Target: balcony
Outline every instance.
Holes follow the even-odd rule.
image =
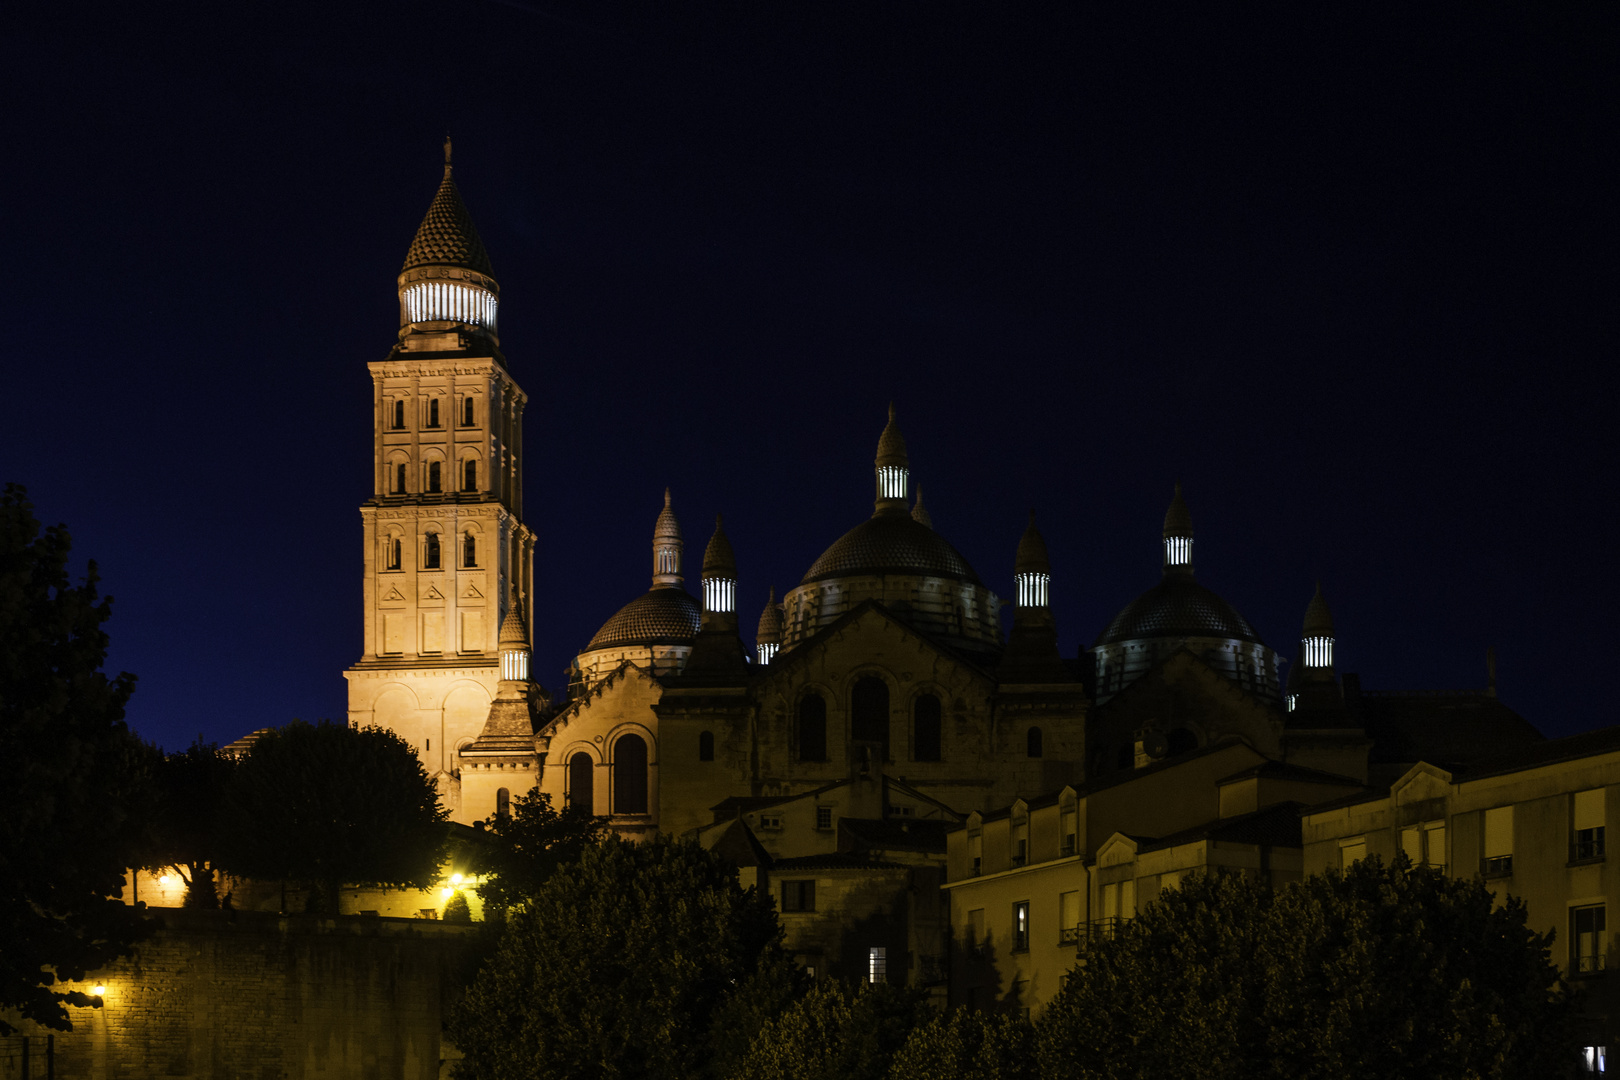
[[[1106,917],[1093,920],[1088,924],[1088,935],[1093,938],[1104,939],[1111,939],[1116,935],[1122,920],[1117,917]]]
[[[1482,859],[1481,873],[1484,878],[1498,878],[1510,876],[1513,871],[1513,855],[1505,855]]]
[[[1603,973],[1606,969],[1606,958],[1604,954],[1590,954],[1578,956],[1575,961],[1575,975],[1589,976]]]
[[[1074,946],[1078,944],[1081,934],[1081,927],[1079,926],[1065,928],[1060,930],[1059,942],[1059,946]]]

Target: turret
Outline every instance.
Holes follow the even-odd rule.
[[[776,586],[772,585],[770,597],[765,601],[765,610],[759,613],[759,628],[754,631],[754,647],[758,654],[760,664],[769,664],[782,647],[782,605],[776,602]]]
[[[706,548],[702,568],[703,628],[736,628],[735,598],[737,578],[736,562],[732,548],[724,532],[722,517],[717,514],[715,530]]]
[[[442,182],[411,245],[397,281],[400,309],[400,342],[406,351],[441,351],[466,347],[468,334],[484,337],[498,345],[497,318],[499,291],[486,251],[453,179],[450,139],[444,143],[445,164]]]
[[[530,680],[530,664],[531,660],[529,634],[523,618],[521,598],[514,587],[508,606],[508,611],[500,629],[498,644],[502,667],[502,682],[527,684]]]
[[[681,570],[683,544],[679,524],[672,510],[670,490],[666,487],[663,507],[656,521],[653,541],[654,569],[652,581],[654,587],[680,587],[684,581]]]
[[[1050,563],[1045,543],[1035,523],[1035,513],[1032,508],[1026,529],[1018,547],[1015,559],[1015,580],[1017,591],[1017,604],[1020,614],[1025,608],[1042,609],[1048,608],[1048,589],[1050,581]]]
[[[1285,694],[1285,707],[1291,714],[1308,706],[1318,707],[1338,701],[1333,655],[1334,625],[1319,583],[1304,615],[1300,648],[1297,660],[1289,674]]]
[[[924,504],[919,484],[916,490],[916,499],[911,511],[912,519],[932,530],[933,524],[931,516]]]
[[[897,426],[895,409],[891,402],[888,421],[880,437],[875,464],[876,486],[876,503],[874,513],[908,513],[907,500],[909,480],[909,467],[905,441]]]
[[[1164,556],[1163,570],[1165,574],[1177,573],[1189,575],[1193,573],[1192,551],[1193,531],[1190,512],[1183,498],[1179,481],[1175,487],[1172,501],[1165,516],[1163,530]]]
[[[1050,561],[1044,540],[1036,525],[1032,509],[1027,524],[1016,550],[1014,568],[1017,599],[1012,627],[1001,667],[1002,681],[1024,683],[1068,681],[1073,678],[1060,659],[1054,621],[1049,607]]]

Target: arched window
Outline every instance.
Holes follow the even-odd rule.
[[[463,426],[470,427],[475,426],[474,399],[470,396],[466,396],[463,402],[463,411],[462,422]]]
[[[466,492],[477,492],[477,459],[469,459],[464,462],[462,490]]]
[[[405,404],[403,399],[396,399],[393,403],[392,427],[396,430],[403,430],[405,427]]]
[[[428,462],[427,471],[427,491],[431,493],[437,493],[441,491],[441,463],[437,461]]]
[[[802,761],[827,761],[826,746],[826,707],[824,698],[818,693],[811,691],[800,700],[798,710],[798,758]]]
[[[705,762],[714,761],[714,737],[712,732],[702,731],[699,737],[699,760]]]
[[[584,813],[594,813],[594,761],[588,753],[582,751],[574,754],[569,761],[567,802],[568,806]]]
[[[639,735],[627,734],[618,739],[614,745],[613,762],[613,812],[617,814],[646,814],[648,810],[648,752],[646,743]]]
[[[496,793],[496,816],[501,819],[510,818],[510,794],[509,789],[503,787],[498,789]]]
[[[1030,758],[1038,758],[1043,756],[1043,738],[1042,731],[1039,727],[1031,726],[1026,733],[1026,755]]]
[[[399,494],[406,494],[407,466],[404,462],[397,464],[395,478],[394,493]]]
[[[424,546],[424,558],[423,563],[424,569],[435,570],[440,568],[440,547],[438,535],[431,532],[426,535]]]
[[[436,397],[428,400],[427,428],[437,428],[440,426],[439,417],[439,401]]]
[[[930,693],[917,697],[914,706],[913,729],[913,759],[917,761],[941,761],[941,743],[942,711],[939,699]]]
[[[852,693],[851,737],[853,741],[880,744],[880,760],[890,761],[889,746],[889,689],[886,682],[877,677],[864,677],[857,682]]]
[[[400,539],[394,538],[387,541],[387,570],[401,570],[402,558],[402,545]]]
[[[467,568],[474,568],[478,565],[476,559],[477,551],[476,538],[472,532],[468,531],[464,536],[463,547],[463,566]]]

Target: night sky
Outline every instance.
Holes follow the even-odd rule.
[[[457,179],[500,280],[502,349],[526,393],[526,520],[539,533],[536,670],[550,688],[600,624],[649,585],[651,529],[667,483],[686,534],[690,590],[717,510],[736,548],[746,641],[770,586],[791,589],[823,548],[871,512],[874,447],[892,399],[935,525],[1004,598],[1028,508],[1035,507],[1054,560],[1053,603],[1067,656],[1090,644],[1116,611],[1159,578],[1161,516],[1179,479],[1195,518],[1198,574],[1290,658],[1317,579],[1337,620],[1339,666],[1373,689],[1483,687],[1487,646],[1498,648],[1501,697],[1550,735],[1614,723],[1616,383],[1620,54],[1615,5],[1536,5],[1490,14],[1473,5],[1054,5],[1045,17],[1004,4],[391,4],[34,6],[8,10],[0,78],[6,126],[2,479],[25,483],[44,521],[65,523],[115,599],[109,667],[140,676],[128,715],[138,732],[171,748],[288,721],[345,715],[344,669],[361,655],[361,502],[370,495],[371,385],[365,363],[384,358],[397,333],[395,275],[440,179],[444,132],[454,135]]]

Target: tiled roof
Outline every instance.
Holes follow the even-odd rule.
[[[877,514],[853,528],[825,551],[804,576],[802,585],[825,579],[864,574],[901,573],[953,578],[979,583],[978,577],[963,557],[940,535],[902,511]]]
[[[634,645],[667,644],[690,644],[695,638],[701,626],[701,612],[697,601],[683,589],[676,587],[660,587],[651,590],[627,604],[606,622],[590,642],[588,650]]]
[[[945,834],[952,822],[939,819],[914,819],[900,818],[878,819],[846,818],[839,819],[840,834],[847,834],[859,848],[869,850],[904,850],[943,853],[946,847]]]
[[[904,864],[883,860],[872,859],[858,853],[825,853],[773,860],[772,870],[776,872],[827,869],[906,869]]]
[[[487,253],[461,198],[458,189],[447,168],[444,178],[410,247],[403,267],[406,271],[423,266],[453,266],[467,268],[493,278],[493,273]]]
[[[1134,600],[1119,613],[1096,640],[1097,646],[1144,638],[1206,637],[1224,638],[1263,644],[1253,626],[1223,599],[1188,575],[1170,574]]]
[[[1300,814],[1303,807],[1299,802],[1286,802],[1235,817],[1213,821],[1176,833],[1139,844],[1138,853],[1169,848],[1201,840],[1213,840],[1231,843],[1258,844],[1273,846],[1302,847],[1302,835]]]
[[[1310,782],[1362,785],[1360,781],[1341,775],[1276,761],[1268,761],[1218,780],[1217,786],[1254,777],[1263,777],[1271,779],[1300,780]]]
[[[1462,783],[1492,775],[1497,775],[1620,750],[1620,726],[1615,726],[1553,740],[1546,740],[1537,745],[1480,759],[1462,767],[1453,774],[1458,783]]]
[[[1374,741],[1373,760],[1379,763],[1407,763],[1422,760],[1448,769],[1501,755],[1516,755],[1539,748],[1546,740],[1530,723],[1486,691],[1436,692],[1390,692],[1360,691],[1346,697],[1352,713],[1363,723],[1368,736]]]

